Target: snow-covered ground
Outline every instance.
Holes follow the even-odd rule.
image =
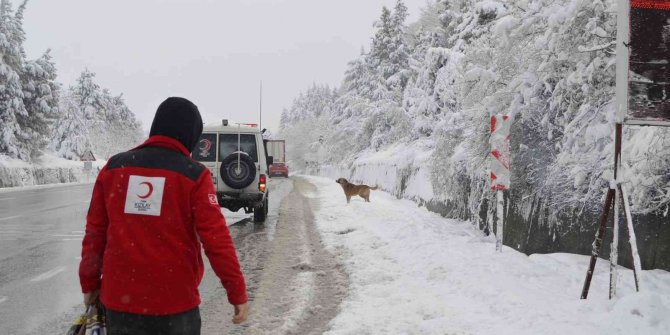
[[[374,191],[369,204],[358,198],[347,205],[341,188],[334,180],[316,177],[305,177],[318,188],[309,196],[315,203],[315,220],[328,250],[337,256],[349,272],[352,289],[341,307],[341,312],[331,323],[331,334],[625,334],[670,334],[670,273],[660,270],[644,271],[641,276],[641,293],[634,293],[632,271],[619,269],[619,296],[611,301],[607,299],[608,277],[608,262],[599,259],[588,300],[579,300],[589,257],[570,254],[526,255],[505,246],[503,254],[495,253],[494,238],[484,236],[468,223],[443,218],[407,200],[399,200],[384,192]]]

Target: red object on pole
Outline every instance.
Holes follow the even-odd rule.
[[[511,123],[508,115],[497,115],[491,116],[490,123],[490,143],[491,147],[489,164],[490,164],[491,191],[508,190],[510,187],[510,181],[511,177],[510,173],[511,161],[510,143],[511,139],[510,129]]]
[[[670,10],[670,0],[631,0],[631,7],[634,8],[657,9],[659,9]]]
[[[511,134],[510,135],[511,121],[509,116],[498,114],[491,116],[490,122],[490,143],[491,147],[489,164],[490,170],[491,189],[496,192],[496,216],[497,220],[496,231],[496,251],[502,252],[503,241],[504,209],[504,199],[503,190],[509,190],[511,182],[510,166],[511,164],[511,152],[510,148]]]

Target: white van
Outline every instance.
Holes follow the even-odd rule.
[[[272,162],[272,157],[267,156],[266,149],[261,130],[255,124],[229,124],[226,119],[219,125],[205,125],[199,142],[193,152],[192,157],[207,167],[211,172],[217,192],[218,201],[220,206],[235,212],[244,207],[246,213],[254,213],[254,222],[265,222],[268,210],[268,167]]]

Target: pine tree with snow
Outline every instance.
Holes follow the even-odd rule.
[[[89,140],[89,129],[86,121],[80,108],[79,101],[73,93],[72,87],[60,97],[58,110],[59,114],[56,120],[50,145],[50,148],[56,152],[58,156],[72,160],[79,160],[86,150],[90,150],[92,146]]]
[[[347,95],[353,95],[359,98],[370,100],[378,98],[375,91],[379,81],[374,70],[370,65],[364,50],[361,50],[361,54],[357,59],[350,61],[347,68],[342,86]]]
[[[143,136],[140,124],[133,113],[127,106],[122,96],[114,96],[106,89],[101,88],[95,81],[95,73],[85,69],[77,80],[77,85],[69,88],[61,99],[60,109],[61,115],[55,125],[55,134],[50,145],[60,156],[70,159],[78,159],[87,150],[92,150],[100,159],[107,159],[118,152],[125,151],[139,144]]]
[[[291,121],[288,114],[288,111],[285,107],[282,111],[280,118],[280,123],[279,125],[280,133],[284,131],[286,128],[290,126],[290,123]]]
[[[18,118],[28,116],[24,105],[21,81],[24,53],[22,46],[24,35],[21,25],[22,15],[22,9],[15,15],[8,0],[1,0],[0,5],[0,124],[0,153],[15,158],[26,160],[30,159],[30,151],[26,145],[28,136],[18,123]]]
[[[107,90],[103,90],[103,95],[105,102],[105,119],[93,128],[101,137],[91,139],[94,149],[103,159],[107,159],[113,155],[119,152],[128,150],[140,144],[143,137],[141,125],[136,119],[134,114],[126,105],[122,95],[116,96],[112,96]]]
[[[371,49],[367,58],[370,68],[378,74],[387,91],[391,92],[395,101],[400,102],[403,90],[407,82],[409,63],[409,49],[406,44],[405,37],[407,29],[405,22],[408,16],[407,8],[401,0],[398,0],[392,13],[388,8],[383,7],[381,16],[375,24],[376,31],[372,41]],[[384,95],[388,96],[388,92]]]
[[[389,64],[392,51],[392,44],[394,32],[392,13],[387,7],[383,7],[381,15],[379,19],[374,25],[376,31],[372,41],[371,49],[368,57],[367,58],[371,67],[380,73],[385,80],[395,73]]]
[[[95,74],[87,69],[85,69],[77,80],[77,84],[73,89],[73,94],[82,113],[86,120],[93,122],[104,118],[104,103],[103,92],[100,86],[94,82]]]
[[[77,85],[68,89],[61,99],[59,108],[61,113],[55,126],[55,132],[51,142],[50,147],[59,154],[58,155],[67,159],[78,160],[85,151],[93,149],[90,135],[94,138],[100,138],[102,135],[98,130],[102,128],[104,116],[102,92],[100,88],[93,80],[95,74],[88,70],[84,70],[77,81]]]
[[[55,120],[59,115],[58,110],[58,93],[60,86],[56,81],[56,70],[55,65],[51,59],[49,50],[40,58],[26,63],[24,67],[23,84],[24,102],[27,112],[27,117],[19,117],[19,123],[30,139],[28,143],[32,159],[39,156],[48,144],[53,130],[52,127]]]
[[[408,10],[402,0],[398,0],[395,7],[391,20],[392,26],[392,33],[389,48],[390,48],[389,61],[389,72],[393,74],[388,78],[390,88],[401,93],[407,83],[409,64],[409,49],[406,43],[406,35],[407,31],[406,20],[408,16]]]

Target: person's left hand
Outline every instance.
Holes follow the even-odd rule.
[[[249,307],[248,302],[238,305],[234,305],[234,311],[235,313],[232,321],[233,321],[234,324],[240,324],[247,320],[248,315],[249,311]]]
[[[99,290],[95,290],[95,291],[84,293],[84,303],[87,307],[94,304],[98,299],[100,291]]]

